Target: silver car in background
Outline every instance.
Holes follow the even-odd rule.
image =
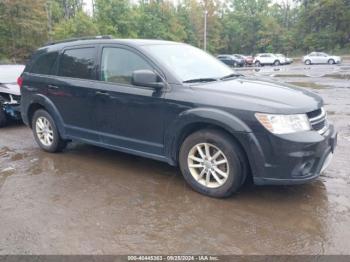
[[[8,120],[12,119],[19,120],[20,118],[20,111],[19,107],[20,103],[20,96],[21,94],[19,85],[17,84],[17,80],[23,71],[25,66],[23,65],[0,65],[0,127],[7,125]]]
[[[341,57],[339,56],[333,56],[323,52],[313,52],[303,57],[303,61],[306,65],[315,64],[337,64],[341,63]]]

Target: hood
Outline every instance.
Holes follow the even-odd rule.
[[[211,100],[210,103],[215,103],[219,106],[232,107],[232,108],[258,112],[282,114],[292,114],[309,112],[320,108],[323,104],[322,98],[316,94],[301,88],[279,82],[258,79],[258,78],[239,77],[234,79],[207,83],[194,86],[192,87],[203,94],[202,100]]]
[[[4,93],[14,95],[18,95],[22,94],[20,92],[20,88],[17,83],[13,83],[1,84],[0,82],[0,93]]]

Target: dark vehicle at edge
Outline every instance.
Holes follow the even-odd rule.
[[[201,50],[185,44],[156,40],[136,40],[96,39],[92,40],[75,40],[48,45],[36,51],[20,79],[22,92],[21,111],[24,122],[32,128],[35,139],[41,148],[49,152],[61,151],[70,139],[162,161],[175,166],[179,165],[186,181],[198,192],[215,197],[227,197],[239,189],[248,176],[252,176],[254,183],[259,185],[274,184],[300,184],[317,178],[330,161],[335,147],[337,134],[332,124],[328,122],[321,97],[311,92],[288,85],[242,76]]]
[[[245,61],[244,58],[241,58],[235,55],[218,55],[217,58],[218,59],[222,62],[231,67],[241,67],[245,65]]]

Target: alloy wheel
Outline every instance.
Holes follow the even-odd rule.
[[[39,140],[44,146],[51,146],[54,140],[54,134],[52,126],[49,120],[45,117],[41,116],[36,121],[36,133]]]
[[[229,164],[226,156],[218,147],[213,145],[209,143],[201,143],[196,145],[189,151],[188,158],[188,166],[191,174],[194,179],[200,184],[206,187],[211,188],[217,188],[225,184],[228,178],[229,174]]]

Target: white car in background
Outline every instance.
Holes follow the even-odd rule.
[[[280,54],[276,54],[277,57],[281,57],[283,59],[280,59],[285,61],[285,64],[289,64],[293,63],[293,59],[285,56],[286,55]]]
[[[285,57],[279,57],[274,54],[270,53],[260,53],[262,54],[257,54],[254,59],[254,62],[253,62],[255,66],[269,65],[273,65],[277,66],[282,64],[286,64],[286,60]]]
[[[18,78],[24,70],[25,66],[23,65],[0,65],[0,127],[7,125],[8,120],[13,119],[18,120],[21,118],[20,113],[20,101],[21,95],[20,88],[17,82]]]
[[[322,52],[313,52],[303,57],[303,61],[306,65],[315,64],[336,64],[341,63],[341,57],[339,56],[332,56]]]

